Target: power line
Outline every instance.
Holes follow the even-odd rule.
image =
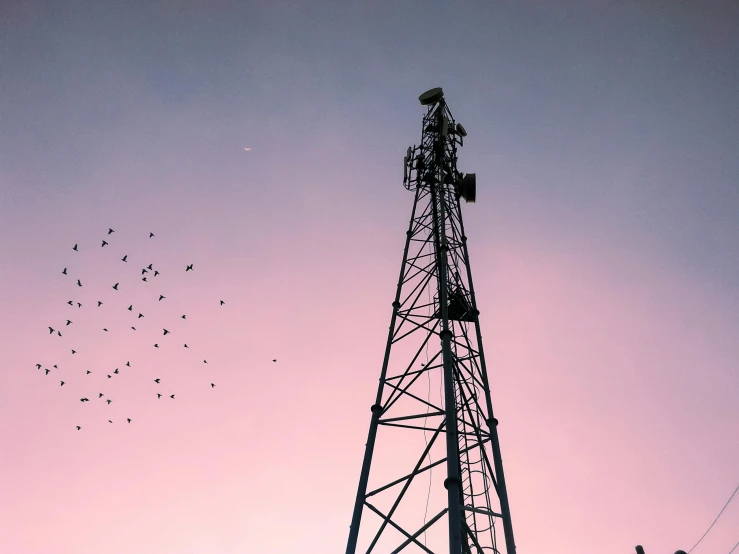
[[[736,488],[715,519],[706,531],[701,537],[698,541],[687,553],[690,554],[698,545],[713,527],[720,517],[735,495],[739,489],[739,484]],[[730,551],[733,552],[736,546]]]
[[[737,542],[737,543],[728,554],[732,554],[737,547],[739,547],[739,542]]]

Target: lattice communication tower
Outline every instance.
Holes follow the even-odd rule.
[[[457,152],[467,134],[463,126],[455,121],[439,87],[421,94],[419,101],[428,108],[423,120],[421,145],[408,148],[404,166],[404,186],[415,194],[375,403],[371,408],[371,421],[352,519],[346,554],[415,552],[461,554],[516,554],[497,429],[498,421],[494,418],[460,201],[475,202],[476,176],[457,171]]]

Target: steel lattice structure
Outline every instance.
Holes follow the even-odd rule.
[[[467,132],[455,122],[440,89],[432,89],[418,99],[429,108],[424,116],[421,146],[407,149],[404,186],[415,194],[376,399],[371,409],[372,416],[349,535],[346,554],[414,552],[461,554],[516,554],[495,418],[494,418],[460,201],[460,197],[472,202],[475,198],[475,175],[457,172],[457,150]]]

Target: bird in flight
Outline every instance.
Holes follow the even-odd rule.
[[[119,283],[117,283],[112,287],[114,290],[118,290]]]
[[[74,251],[78,251],[78,246],[76,243],[73,248]]]
[[[207,360],[204,359],[203,363],[204,362],[206,364],[207,364]]]
[[[113,401],[110,399],[106,399],[106,403],[109,404]]]
[[[108,420],[109,423],[113,423],[112,420]]]
[[[275,362],[278,360],[274,359],[271,361]]]
[[[81,398],[80,401],[82,402],[89,401],[89,399],[85,398]]]
[[[71,324],[72,323],[74,323],[70,320],[67,320],[66,323],[67,326]]]
[[[127,418],[127,422],[130,424],[132,420],[129,418]]]
[[[55,330],[51,327],[49,327],[50,334],[53,334]]]
[[[131,329],[135,331],[137,329],[135,327],[131,326]]]
[[[108,233],[109,236],[111,234],[115,231],[111,228],[109,228]]]
[[[157,397],[159,400],[162,396],[162,394],[158,393],[157,392]]]
[[[184,313],[181,317],[182,319],[186,319],[186,315]]]
[[[165,299],[165,296],[161,295],[159,297],[159,301],[162,301],[160,300]]]
[[[127,361],[125,365],[129,367],[131,367],[130,365],[130,361]]]
[[[61,337],[62,335],[60,331],[57,331],[58,336]]]
[[[66,383],[63,381],[62,381],[60,382],[60,386],[62,386]]]
[[[147,278],[146,277],[142,277],[142,281],[145,282],[147,282]]]
[[[103,331],[108,332],[108,329],[107,328],[103,328]]]
[[[111,379],[109,378],[112,378],[112,376],[108,374],[107,377],[107,378]]]
[[[153,268],[153,264],[149,264],[147,267],[147,269],[152,270]]]
[[[99,393],[99,398],[101,398],[105,395],[103,393]]]
[[[154,276],[156,277],[159,273],[156,269],[154,272]]]
[[[77,301],[78,308],[81,308],[82,306],[82,304],[78,302]]]
[[[104,240],[102,240],[101,248],[102,247],[103,247],[107,245],[109,245],[107,244],[109,243]]]
[[[41,366],[41,364],[36,364],[37,370],[41,369],[42,364]]]
[[[154,344],[155,349],[156,348],[159,348],[158,342],[157,344]]]
[[[121,259],[121,261],[126,262],[127,262],[127,255],[123,255],[125,256]]]
[[[45,373],[47,376],[50,372],[51,371],[47,368],[45,368]]]
[[[65,275],[67,275],[67,268],[65,267],[62,272]]]
[[[155,236],[154,233],[150,232],[149,238],[153,238]]]
[[[91,374],[91,371],[90,370],[86,370],[86,374]]]
[[[72,354],[76,354],[77,352],[77,351],[73,349],[71,350]]]
[[[220,304],[221,306],[225,304],[226,303],[222,300],[220,300]]]
[[[215,384],[213,383],[210,384],[212,388],[215,388]]]
[[[185,342],[184,346],[185,348],[189,348],[189,347]]]
[[[81,281],[78,278],[77,283],[77,285],[80,287],[82,287]]]
[[[81,430],[81,426],[76,426],[76,428],[77,430]]]
[[[159,378],[157,378],[153,381],[158,384],[159,384],[161,379]]]
[[[104,302],[98,301],[98,307],[100,307],[103,303]]]
[[[165,336],[169,333],[171,332],[167,331],[169,330],[163,329],[163,335]]]
[[[142,275],[143,275],[148,272],[146,268],[142,268]]]
[[[139,313],[137,318],[141,318],[145,316],[144,315],[140,313]]]
[[[175,399],[175,395],[174,394],[170,396],[171,399]]]
[[[74,304],[72,300],[71,300],[67,302],[70,306],[74,306],[72,305]]]
[[[130,311],[132,311],[132,305],[130,305],[127,309]]]
[[[191,264],[186,266],[186,271],[193,270],[193,264]]]
[[[119,370],[120,369],[116,368],[113,373],[115,374],[119,374]]]

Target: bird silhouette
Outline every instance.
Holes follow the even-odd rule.
[[[189,348],[189,347],[185,342],[184,346],[185,348]]]
[[[135,331],[137,329],[135,327],[131,326],[131,329]]]
[[[114,290],[118,290],[119,283],[117,283],[112,287]]]
[[[72,305],[74,304],[72,300],[71,300],[67,302],[70,306],[74,306]]]
[[[80,287],[82,287],[81,281],[78,278],[77,283],[77,285]]]
[[[147,278],[146,277],[142,277],[142,279],[140,279],[144,282],[147,282]]]
[[[165,296],[161,295],[159,297],[159,301],[162,301],[160,300],[165,299]]]
[[[175,399],[175,395],[174,394],[170,396],[171,399]]]
[[[66,323],[67,326],[71,324],[72,322],[71,320],[67,320]]]
[[[113,423],[112,420],[108,420],[109,423]]]
[[[159,273],[156,269],[154,272],[154,276],[156,277],[160,272]]]
[[[147,269],[145,268],[143,268],[142,271],[142,275],[145,275],[143,274],[148,273]]]
[[[36,364],[37,370],[41,369],[42,364]]]
[[[186,266],[186,271],[188,271],[193,270],[193,264],[191,264]]]
[[[225,304],[226,303],[222,300],[220,300],[220,304],[221,306]]]
[[[119,370],[120,369],[116,368],[113,373],[115,374],[119,374]]]
[[[121,259],[121,261],[126,262],[127,262],[127,255],[123,255],[125,256]]]
[[[143,318],[144,316],[143,314],[139,313],[137,317],[138,318]]]
[[[157,378],[153,381],[158,384],[159,384],[161,379],[159,378]]]
[[[110,399],[106,399],[106,403],[109,404],[113,401]]]
[[[108,332],[108,329],[107,328],[103,328],[103,331]]]
[[[62,272],[62,274],[67,275],[67,268],[65,267]]]
[[[104,240],[102,240],[101,248],[102,247],[103,247],[107,245],[109,245],[107,244],[109,243]]]
[[[130,311],[132,311],[132,305],[130,305],[127,309]]]
[[[130,361],[127,361],[125,365],[129,367],[131,367],[130,365]]]
[[[60,386],[62,386],[66,383],[63,381],[62,381],[60,382]]]
[[[159,400],[162,396],[162,394],[158,393],[157,392],[157,397]]]
[[[78,246],[76,243],[73,248],[74,251],[78,251]]]
[[[152,270],[153,268],[153,264],[149,264],[147,267],[147,269]]]
[[[167,331],[169,330],[163,329],[163,335],[165,336],[169,333],[171,332]]]
[[[76,426],[76,428],[77,430],[81,430],[81,426]]]
[[[210,384],[212,388],[215,388],[215,384],[213,383]]]
[[[91,374],[91,372],[92,371],[88,370],[87,369],[86,374]]]
[[[58,366],[55,364],[52,366],[56,369],[58,369]]]
[[[149,238],[153,238],[155,236],[154,234],[150,232]]]
[[[57,331],[58,336],[61,337],[62,335],[60,331]]]
[[[127,422],[130,424],[132,420],[129,418],[127,418]]]
[[[107,377],[107,378],[111,379],[109,378],[112,378],[112,376],[108,374]]]
[[[83,398],[81,398],[80,401],[83,402],[87,401],[89,399]]]
[[[49,325],[48,329],[49,327],[50,334],[53,334],[55,330],[51,327]]]
[[[155,348],[159,348],[159,345],[158,344],[154,344],[154,345]]]
[[[274,359],[271,361],[275,362],[278,360]]]
[[[101,398],[105,395],[103,393],[99,393],[99,398]]]
[[[108,234],[109,235],[114,232],[114,230],[110,228],[109,227]]]
[[[103,303],[104,302],[98,301],[98,307],[100,307]]]
[[[203,361],[206,365],[207,364],[207,360],[204,359]]]
[[[78,302],[77,301],[78,308],[81,308],[82,306],[82,304]]]
[[[77,351],[73,349],[71,350],[72,354],[76,354],[77,352]]]
[[[50,372],[50,371],[49,369],[45,369],[45,373],[47,376]]]
[[[181,317],[182,319],[186,319],[186,315],[183,314]]]

